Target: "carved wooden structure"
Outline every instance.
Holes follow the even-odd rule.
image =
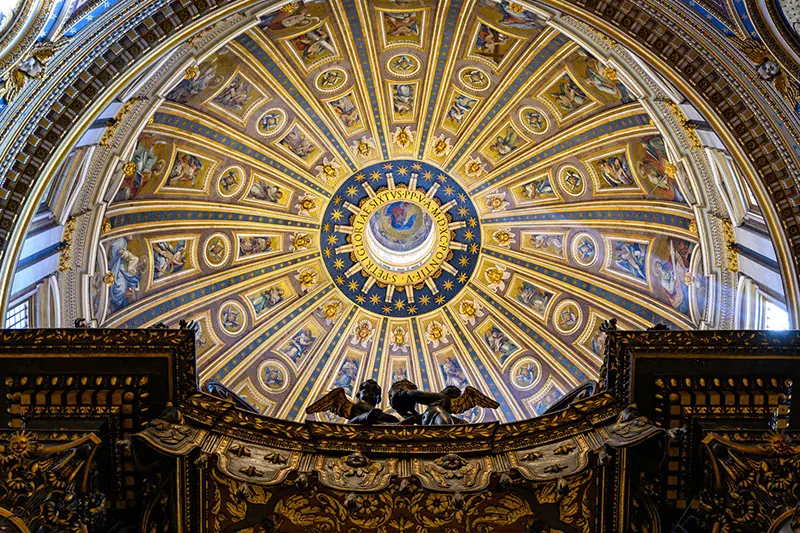
[[[4,332],[0,336],[0,364],[4,370],[0,464],[0,525],[8,531],[109,531],[132,525],[144,531],[229,532],[239,531],[512,532],[591,532],[668,531],[678,523],[687,531],[785,531],[794,520],[800,491],[800,447],[790,441],[791,428],[798,428],[798,414],[791,410],[791,388],[800,371],[794,355],[800,346],[800,333],[620,331],[610,330],[606,350],[606,369],[599,393],[533,420],[510,424],[489,423],[449,427],[365,427],[314,422],[299,424],[263,417],[196,389],[192,332],[168,330],[60,330]],[[52,476],[40,473],[56,463]]]

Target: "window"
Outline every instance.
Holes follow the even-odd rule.
[[[29,327],[29,300],[25,300],[19,304],[9,309],[6,314],[5,321],[5,327],[9,329],[24,329]]]
[[[768,330],[785,330],[790,329],[789,318],[788,312],[779,305],[768,300],[765,303],[764,328]]]

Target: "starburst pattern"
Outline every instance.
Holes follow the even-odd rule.
[[[676,146],[658,116],[648,125],[648,106],[614,97],[631,78],[605,79],[607,54],[595,54],[592,38],[578,44],[556,30],[507,26],[509,12],[517,14],[515,25],[535,15],[514,2],[492,15],[482,1],[465,4],[462,20],[419,17],[420,46],[433,61],[418,61],[417,70],[402,76],[389,74],[391,58],[419,53],[398,40],[387,50],[384,34],[364,48],[353,42],[354,27],[375,13],[359,9],[351,15],[335,1],[292,7],[325,26],[336,49],[336,60],[305,67],[286,39],[313,29],[304,26],[284,31],[244,29],[277,67],[262,77],[256,48],[224,43],[218,52],[199,51],[199,71],[224,77],[191,97],[197,105],[166,105],[157,112],[166,117],[133,143],[120,139],[131,148],[123,188],[146,178],[150,158],[156,163],[141,191],[119,189],[126,202],[111,202],[106,211],[115,228],[94,248],[110,266],[125,237],[130,259],[146,265],[136,291],[110,291],[106,300],[125,298],[102,312],[111,326],[138,322],[167,300],[175,302],[173,315],[198,320],[206,337],[208,368],[226,368],[247,339],[260,339],[262,352],[279,361],[312,343],[286,378],[288,391],[277,394],[266,388],[257,366],[226,376],[234,390],[245,390],[244,379],[278,407],[269,414],[303,413],[304,400],[331,386],[346,349],[357,352],[359,378],[376,372],[384,383],[392,374],[392,360],[401,352],[411,379],[426,372],[438,382],[442,364],[451,382],[479,384],[513,397],[503,419],[528,409],[514,399],[539,397],[546,408],[545,382],[564,392],[573,383],[559,362],[567,361],[577,380],[581,369],[596,368],[596,327],[614,301],[614,314],[629,327],[657,318],[688,328],[704,281],[695,268],[709,241],[692,214],[693,200],[682,202],[683,183],[696,182],[689,156]],[[446,209],[447,227],[431,216],[446,237],[445,256],[411,284],[384,262],[371,271],[363,265],[367,231],[383,231],[398,243],[418,232],[429,212],[414,197],[411,210],[401,205],[411,188]],[[177,156],[160,151],[168,146],[193,146],[201,163],[195,190],[184,196],[166,184]],[[478,18],[513,39],[502,48],[510,60],[500,68],[470,57]],[[165,279],[157,278],[153,244],[186,234],[186,263]],[[250,99],[239,111],[214,100],[235,68],[250,80]],[[416,352],[432,320],[450,327],[449,338],[435,332],[451,361],[426,345],[421,356],[434,367],[417,368]],[[553,60],[527,70],[519,91],[509,89],[540,42]],[[555,93],[567,75],[584,94],[571,102]],[[227,251],[223,266],[209,266],[207,240]],[[223,321],[236,320],[234,300],[244,327],[233,341]],[[570,336],[562,339],[555,322],[578,322]],[[370,199],[399,190],[392,210],[386,200],[370,205]],[[140,200],[171,208],[155,217]],[[404,338],[390,351],[389,338],[401,326]],[[179,210],[194,218],[184,223],[174,216]],[[439,39],[454,21],[460,30]],[[370,66],[370,76],[359,75],[362,63]],[[555,357],[534,358],[541,348]],[[198,217],[204,209],[222,217]],[[316,367],[330,373],[310,378]],[[358,229],[359,213],[371,209]],[[627,87],[631,94],[653,94]],[[338,302],[333,315],[327,302]]]

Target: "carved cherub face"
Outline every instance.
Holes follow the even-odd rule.
[[[463,461],[458,455],[454,454],[447,454],[437,460],[436,463],[441,467],[447,470],[457,470],[463,467]]]
[[[764,80],[769,81],[771,80],[780,74],[780,67],[774,60],[766,59],[757,69],[758,75]]]
[[[344,462],[349,466],[353,468],[360,468],[366,466],[368,463],[367,457],[359,452],[355,452],[347,457]]]
[[[381,387],[375,380],[369,379],[360,384],[358,394],[358,398],[366,403],[375,407],[380,402],[382,393]]]

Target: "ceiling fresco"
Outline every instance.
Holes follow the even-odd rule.
[[[197,363],[200,380],[220,380],[267,415],[303,421],[305,407],[334,386],[353,393],[362,379],[377,379],[385,391],[394,380],[409,379],[427,389],[472,385],[502,402],[498,412],[468,412],[469,421],[518,420],[541,414],[558,396],[597,376],[601,365],[599,322],[613,316],[627,329],[662,323],[677,329],[697,328],[702,318],[707,288],[701,270],[702,252],[691,189],[679,182],[674,153],[634,87],[576,42],[518,4],[488,0],[449,3],[338,1],[287,4],[186,70],[184,78],[163,88],[164,101],[141,131],[118,177],[119,186],[108,209],[96,271],[105,274],[92,289],[96,315],[106,327],[142,327],[193,319],[197,325]]]

